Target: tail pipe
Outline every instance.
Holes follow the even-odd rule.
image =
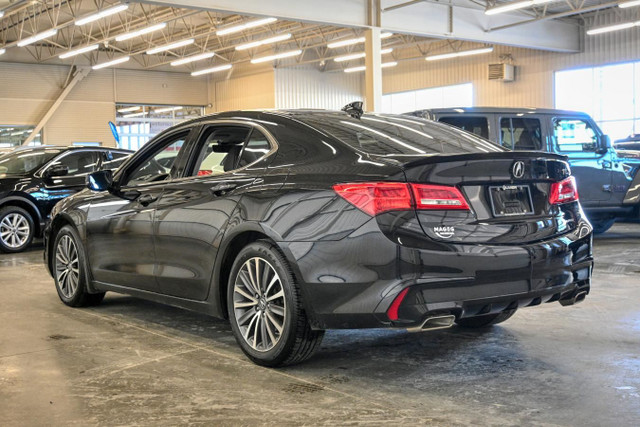
[[[443,329],[451,327],[454,323],[456,318],[454,315],[438,315],[434,316],[431,316],[425,319],[423,323],[419,326],[406,329],[411,332],[419,332],[423,331],[432,330]]]
[[[562,306],[568,306],[573,305],[579,303],[583,301],[587,295],[588,291],[579,291],[574,294],[574,295],[567,298],[561,299],[559,301]]]

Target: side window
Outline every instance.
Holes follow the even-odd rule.
[[[127,177],[122,185],[131,186],[153,182],[162,181],[170,178],[176,160],[190,132],[186,131],[170,137],[159,147],[154,152],[149,154],[146,160],[139,164],[127,173]]]
[[[118,168],[131,154],[127,153],[109,151],[103,153],[104,159],[102,165],[102,170],[114,170]]]
[[[438,121],[451,125],[480,136],[488,140],[489,135],[488,122],[485,117],[473,117],[455,116],[450,117],[441,117]]]
[[[205,130],[201,138],[204,143],[199,144],[200,150],[194,169],[196,175],[201,176],[218,175],[238,168],[238,164],[244,143],[249,133],[250,129],[245,127],[237,126],[212,126]]]
[[[554,119],[554,134],[558,150],[562,152],[595,152],[597,148],[597,134],[587,121],[580,119]]]
[[[542,149],[542,136],[540,120],[532,118],[502,118],[500,123],[501,129],[501,142],[504,147],[514,150],[527,150],[534,151]]]
[[[62,165],[68,168],[67,176],[78,175],[85,175],[97,171],[97,162],[98,158],[96,153],[91,151],[77,151],[69,154],[52,163],[54,165]]]
[[[243,150],[238,164],[238,168],[246,166],[258,160],[269,152],[271,148],[267,138],[262,132],[254,129],[244,149]]]

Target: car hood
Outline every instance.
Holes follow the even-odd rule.
[[[22,184],[31,180],[27,177],[19,175],[0,174],[0,192],[14,191],[15,190],[19,191],[23,185]]]

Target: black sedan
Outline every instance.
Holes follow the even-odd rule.
[[[592,228],[583,215],[566,158],[551,154],[507,151],[473,135],[439,123],[403,116],[364,113],[353,107],[344,112],[315,110],[228,112],[205,117],[170,128],[129,158],[115,174],[105,171],[88,175],[89,189],[57,204],[47,233],[46,260],[61,301],[73,307],[99,304],[107,290],[124,293],[229,319],[238,344],[249,358],[260,365],[279,366],[304,361],[317,349],[326,328],[405,328],[416,331],[452,326],[481,327],[505,321],[520,308],[555,301],[567,306],[583,300],[589,291],[592,266]]]
[[[94,147],[66,147],[44,146],[32,148],[18,149],[0,157],[0,250],[7,252],[20,252],[27,248],[34,237],[40,237],[49,214],[54,205],[60,200],[85,188],[86,177],[89,173],[106,168],[115,169],[132,151]]]

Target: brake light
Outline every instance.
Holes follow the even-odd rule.
[[[416,203],[417,209],[446,209],[469,210],[469,207],[463,195],[456,187],[425,184],[411,184]]]
[[[387,315],[390,320],[394,321],[399,319],[398,311],[400,306],[402,302],[406,296],[410,288],[406,288],[400,292],[396,297],[387,311]]]
[[[384,212],[395,210],[410,210],[412,206],[411,196],[407,184],[401,183],[372,182],[362,183],[338,184],[333,186],[334,191],[350,203],[370,215],[374,216]]]
[[[366,213],[373,216],[389,211],[397,210],[424,209],[461,209],[468,210],[469,206],[460,191],[456,187],[426,184],[411,184],[392,182],[368,182],[360,183],[337,184],[333,186],[334,191],[350,203]]]
[[[559,182],[555,182],[551,184],[549,199],[550,204],[560,204],[579,200],[578,190],[576,185],[575,178],[572,176]]]

